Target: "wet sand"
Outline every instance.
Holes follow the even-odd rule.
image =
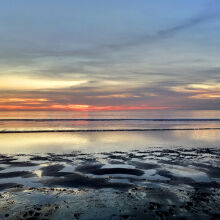
[[[152,149],[128,151],[124,152],[120,151],[96,153],[85,153],[78,151],[66,154],[57,154],[53,153],[43,154],[28,154],[0,155],[0,219],[177,219],[220,219],[220,150],[216,148],[188,148],[162,149]]]

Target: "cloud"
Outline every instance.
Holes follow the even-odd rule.
[[[215,85],[211,84],[205,89],[203,84],[191,86],[191,84],[167,82],[166,81],[147,85],[149,86],[140,85],[134,86],[123,86],[119,85],[109,86],[104,86],[96,84],[93,86],[82,87],[82,86],[70,88],[65,88],[45,90],[15,91],[0,92],[0,97],[4,100],[9,99],[10,102],[0,103],[1,106],[12,106],[12,109],[19,105],[18,109],[22,109],[22,106],[26,106],[31,110],[36,109],[36,103],[33,102],[41,99],[48,100],[47,102],[39,102],[38,107],[43,110],[56,109],[76,110],[76,106],[100,106],[102,110],[110,110],[108,106],[115,106],[117,107],[111,109],[120,109],[117,106],[121,106],[125,110],[128,106],[139,107],[143,105],[150,107],[168,107],[172,109],[220,109],[220,103],[219,95]],[[28,100],[24,103],[20,102],[11,102],[16,99],[14,98]],[[176,89],[177,88],[184,88],[184,91]],[[88,109],[92,111],[92,107]],[[175,89],[171,89],[175,86]]]
[[[82,64],[85,62],[92,62],[89,64],[98,66],[104,64],[111,63],[115,56],[119,56],[113,52],[117,51],[118,52],[128,48],[146,44],[156,43],[161,40],[168,39],[181,32],[188,29],[195,27],[199,25],[210,21],[220,16],[219,3],[218,1],[210,1],[206,9],[199,13],[195,16],[189,18],[182,22],[172,26],[166,28],[160,29],[154,33],[150,34],[141,34],[137,36],[131,35],[126,38],[131,40],[122,41],[117,38],[120,42],[104,43],[99,43],[97,42],[87,47],[82,46],[81,48],[77,48],[65,45],[61,48],[60,46],[56,48],[52,47],[36,47],[30,46],[30,47],[23,45],[23,48],[16,45],[16,47],[10,47],[4,48],[4,43],[0,52],[0,57],[3,64],[6,63],[17,65],[22,63],[27,64],[31,63],[37,59],[51,58],[59,58],[66,59],[71,58],[72,60],[76,59],[76,61],[80,63],[80,59],[83,61]],[[81,71],[83,70],[82,65],[79,67]],[[77,71],[78,66],[75,72]],[[147,26],[146,29],[147,32]]]
[[[38,103],[47,102],[50,100],[43,98],[0,98],[0,103],[31,103],[35,102],[33,103],[37,102]]]
[[[215,18],[219,17],[219,11],[218,13],[216,12],[212,13],[208,12],[209,13],[205,12],[201,13],[195,17],[193,17],[180,24],[178,24],[170,28],[164,29],[157,32],[156,36],[161,37],[169,37],[180,32],[185,30],[196,26],[200,24],[208,21]]]
[[[56,80],[36,79],[26,77],[6,76],[0,76],[0,80],[5,83],[1,85],[1,90],[31,90],[50,89],[57,89],[61,88],[77,86],[78,85],[84,84],[88,81],[84,80],[76,80],[72,81]]]
[[[21,106],[23,99],[30,108],[34,108],[37,102],[38,107],[44,109],[46,104],[50,106],[64,106],[61,108],[69,108],[77,105],[102,106],[139,106],[143,104],[151,106],[168,106],[172,108],[192,108],[198,109],[211,108],[216,109],[220,108],[218,90],[214,88],[205,89],[200,86],[220,83],[220,69],[218,62],[219,51],[216,44],[218,40],[212,33],[219,33],[217,28],[219,24],[216,19],[219,15],[219,1],[211,1],[207,8],[194,16],[168,26],[161,26],[170,21],[162,22],[158,20],[163,19],[163,14],[157,15],[158,26],[155,32],[147,32],[152,29],[148,20],[145,28],[134,22],[131,32],[120,26],[120,33],[111,28],[112,33],[106,39],[101,32],[96,32],[97,39],[93,40],[93,34],[86,36],[84,40],[89,41],[85,45],[76,43],[81,34],[76,32],[76,39],[70,34],[66,42],[65,30],[59,40],[46,44],[39,40],[37,44],[19,44],[20,40],[17,35],[5,39],[1,45],[0,56],[0,81],[3,82],[0,87],[0,97],[5,100],[11,105]],[[187,35],[187,41],[179,41],[178,34],[182,34],[181,39],[186,36],[183,32],[189,30],[190,37]],[[194,30],[197,26],[203,27],[201,33]],[[39,99],[47,99],[48,103],[41,103]],[[37,39],[28,38],[33,42]],[[182,12],[184,16],[190,13]],[[210,21],[210,27],[205,26]],[[197,87],[192,87],[192,81]],[[179,16],[175,14],[174,20]],[[207,30],[214,31],[210,34]],[[199,40],[195,43],[197,36]],[[145,25],[143,21],[140,25]],[[12,102],[14,98],[17,102]]]
[[[115,44],[110,44],[106,46],[109,48],[115,50],[123,49],[129,47],[139,46],[140,45],[153,43],[162,40],[172,37],[180,32],[184,31],[191,28],[195,27],[199,25],[210,21],[216,18],[220,17],[220,6],[218,1],[211,1],[208,5],[206,9],[195,16],[191,17],[180,23],[170,27],[159,30],[154,34],[148,34],[140,36],[135,39],[123,43]]]
[[[0,105],[0,110],[60,110],[79,111],[111,111],[130,110],[156,110],[169,109],[169,107],[161,106],[155,106],[143,105],[135,106],[127,105],[111,106],[107,105],[103,106],[89,105],[67,104],[68,105],[58,104],[55,104],[51,105],[38,106],[22,105]]]

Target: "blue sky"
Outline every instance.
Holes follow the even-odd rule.
[[[164,107],[180,109],[220,109],[220,66],[219,62],[220,52],[220,1],[215,0],[188,0],[184,1],[176,0],[135,0],[94,0],[76,1],[40,0],[36,1],[24,0],[18,1],[1,1],[0,6],[0,82],[0,109],[7,109],[7,106],[15,106],[37,108],[44,106],[49,109],[56,105],[68,110],[68,106],[80,105],[89,106],[135,106]],[[35,104],[31,104],[33,99],[38,100]],[[39,102],[41,98],[45,99],[43,103]]]

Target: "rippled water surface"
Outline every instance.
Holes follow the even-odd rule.
[[[220,189],[220,144],[220,116],[219,111],[152,111],[124,112],[0,112],[0,219],[118,219],[172,219],[186,217],[192,219],[216,219],[220,217],[219,207],[220,203],[219,195]]]
[[[70,152],[74,150],[80,150],[90,152],[97,152],[117,150],[125,150],[142,149],[148,147],[157,147],[161,148],[174,147],[219,147],[220,139],[220,111],[139,111],[135,112],[129,111],[121,111],[119,112],[25,112],[0,112],[0,140],[1,138],[0,148],[2,153],[20,153],[33,152],[37,153],[46,152]]]

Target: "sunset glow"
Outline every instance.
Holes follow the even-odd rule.
[[[68,80],[70,81],[64,80],[57,80],[41,79],[33,78],[22,76],[23,77],[14,76],[12,77],[6,76],[2,75],[4,76],[0,76],[0,81],[3,82],[5,82],[0,86],[1,90],[7,90],[5,91],[12,90],[30,90],[49,89],[60,89],[73,86],[76,86],[88,82],[85,80]]]
[[[20,102],[27,102],[25,103],[34,102],[39,102],[39,103],[43,102],[47,102],[48,100],[49,99],[41,98],[35,98],[37,99],[31,98],[33,99],[29,98],[1,98],[0,101],[0,103],[5,103]]]
[[[220,109],[220,68],[219,59],[220,55],[219,44],[220,22],[219,17],[220,5],[218,1],[211,0],[209,4],[205,1],[199,0],[200,4],[196,1],[180,2],[160,1],[158,9],[158,1],[130,1],[125,8],[123,1],[115,2],[87,4],[83,5],[76,1],[66,4],[57,3],[52,6],[48,3],[36,3],[26,2],[28,10],[18,3],[3,3],[0,9],[0,14],[4,27],[0,32],[1,43],[0,48],[0,110],[45,110],[92,111],[160,109],[216,110]],[[46,7],[53,7],[51,14],[45,11]]]
[[[142,105],[142,106],[103,106],[83,105],[76,105],[71,104],[67,105],[53,105],[35,106],[31,106],[25,105],[27,106],[21,105],[2,105],[0,106],[0,110],[61,110],[80,111],[111,111],[130,110],[146,110],[159,109],[157,110],[164,109],[171,109],[168,107],[154,107]]]

